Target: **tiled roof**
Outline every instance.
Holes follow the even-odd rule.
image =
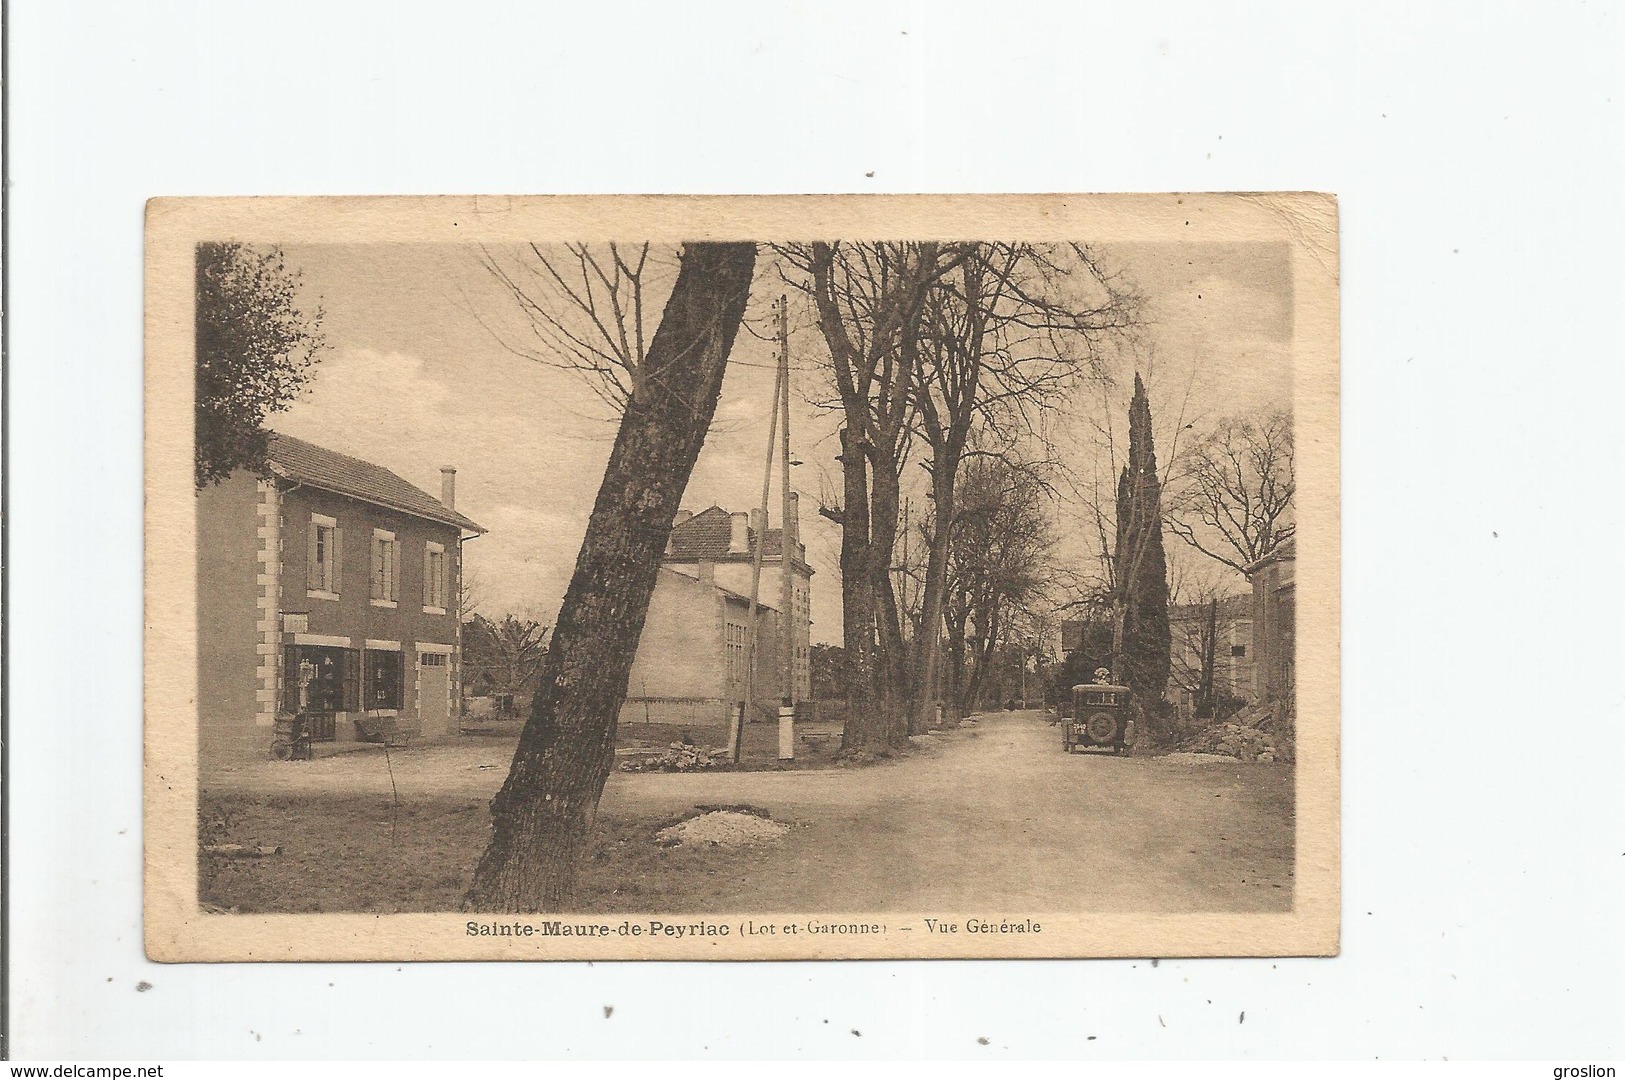
[[[669,559],[673,561],[691,561],[725,559],[730,553],[731,524],[730,513],[714,506],[673,527],[671,534]]]
[[[275,472],[306,484],[431,520],[483,533],[487,530],[387,469],[355,457],[345,455],[287,435],[271,433],[269,459]]]
[[[716,505],[673,527],[670,538],[670,548],[665,560],[669,562],[726,561],[747,561],[751,559],[755,535],[754,530],[747,528],[747,550],[743,552],[730,552],[732,526],[730,513]],[[782,529],[768,528],[765,532],[764,558],[774,560],[781,551]],[[798,556],[797,565],[806,566]]]

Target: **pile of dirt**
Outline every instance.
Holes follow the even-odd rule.
[[[666,751],[657,756],[629,760],[621,763],[619,767],[622,771],[635,772],[649,771],[666,772],[682,772],[729,767],[732,763],[725,750],[712,751],[690,744],[675,742],[670,744]]]
[[[657,832],[657,841],[667,846],[712,846],[724,848],[736,848],[771,843],[780,839],[791,830],[788,825],[757,814],[728,810],[717,810],[694,817]]]
[[[1295,756],[1295,743],[1292,718],[1277,707],[1255,704],[1231,717],[1206,723],[1180,742],[1179,749],[1200,754],[1217,754],[1244,761],[1271,762],[1292,762]]]
[[[1228,764],[1233,764],[1236,759],[1231,756],[1220,754],[1202,753],[1187,751],[1175,751],[1151,759],[1159,763],[1201,765]]]

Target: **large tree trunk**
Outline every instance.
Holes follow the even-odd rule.
[[[967,710],[974,711],[980,703],[980,696],[985,686],[987,676],[994,662],[999,634],[999,612],[995,609],[972,617],[978,643],[973,655],[973,664],[967,694]]]
[[[842,743],[843,750],[887,749],[891,740],[888,719],[876,698],[875,596],[870,566],[869,488],[866,457],[859,437],[850,425],[841,429],[843,478],[842,539],[840,559],[842,583],[843,639],[847,657],[846,715]]]
[[[892,741],[896,743],[906,729],[908,712],[906,703],[913,693],[900,609],[891,578],[892,559],[895,553],[900,510],[900,481],[882,455],[871,457],[872,478],[869,555],[879,646],[876,665],[878,686]]]
[[[948,561],[955,509],[956,454],[939,453],[937,470],[933,479],[935,515],[923,592],[919,657],[921,671],[918,707],[911,721],[911,730],[923,730],[933,713],[935,702],[941,697],[940,682],[941,639]]]
[[[948,660],[946,682],[950,712],[948,718],[956,722],[968,715],[968,705],[965,690],[965,634],[967,618],[963,613],[959,613],[947,618],[947,636]]]
[[[569,905],[580,855],[613,760],[617,720],[670,527],[715,411],[728,355],[744,312],[755,261],[755,246],[749,243],[697,243],[686,246],[674,288],[644,362],[645,375],[626,408],[550,644],[539,687],[506,782],[492,802],[491,840],[476,870],[466,907],[479,911],[534,912],[563,910]]]

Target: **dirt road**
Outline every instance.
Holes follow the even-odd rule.
[[[791,911],[975,910],[1200,912],[1281,910],[1291,906],[1293,838],[1292,766],[1062,752],[1058,730],[1039,712],[988,714],[895,763],[823,771],[612,775],[600,807],[601,822],[681,815],[705,804],[750,804],[795,827],[781,843],[707,856],[703,902],[720,910]],[[390,764],[403,803],[450,797],[484,802],[505,779],[510,744],[440,746],[393,755]],[[224,788],[280,794],[389,792],[389,769],[379,753],[255,767],[222,778]],[[470,812],[470,857],[477,855],[481,814]]]
[[[767,851],[747,853],[753,870],[737,882],[739,910],[977,910],[991,906],[1022,911],[1258,911],[1290,908],[1293,841],[1291,766],[1231,762],[1195,764],[1159,758],[1061,752],[1059,731],[1039,712],[991,714],[943,739],[940,746],[892,766],[795,774],[751,773],[720,776],[657,774],[611,785],[603,803],[605,812],[648,808],[678,812],[697,803],[746,802],[798,826],[789,840]]]

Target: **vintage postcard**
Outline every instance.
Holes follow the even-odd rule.
[[[163,961],[936,958],[1334,955],[1339,945],[1339,340],[1337,208],[1329,194],[1034,196],[244,198],[153,200],[146,219],[146,945]]]

